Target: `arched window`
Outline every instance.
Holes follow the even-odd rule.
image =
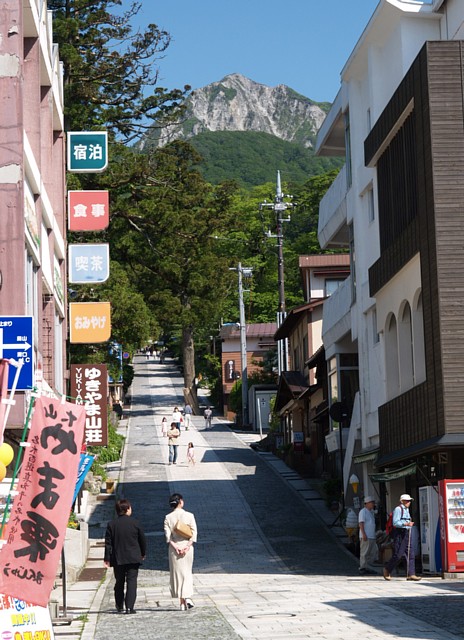
[[[412,320],[413,330],[413,343],[414,365],[414,384],[420,384],[426,380],[425,348],[422,299],[422,293],[418,292],[417,301],[413,308],[413,316]]]
[[[385,333],[385,357],[386,379],[386,385],[387,399],[389,400],[397,396],[400,390],[399,372],[398,349],[397,324],[394,314],[390,314],[387,319]]]
[[[413,344],[411,308],[409,302],[405,301],[402,305],[399,318],[398,332],[400,387],[402,393],[413,387],[414,383],[413,358]]]

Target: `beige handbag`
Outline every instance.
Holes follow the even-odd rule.
[[[191,526],[187,524],[182,522],[179,520],[175,526],[174,529],[175,533],[186,539],[190,539],[193,535],[193,532]]]

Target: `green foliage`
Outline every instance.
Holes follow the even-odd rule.
[[[203,158],[199,167],[205,179],[212,184],[218,184],[225,180],[234,180],[244,187],[261,185],[275,178],[277,169],[294,182],[304,182],[310,176],[341,167],[343,163],[342,159],[316,158],[312,149],[293,142],[288,142],[266,133],[249,131],[243,132],[219,131],[217,132],[203,132],[192,138],[190,142]]]
[[[98,475],[102,477],[102,479],[106,479],[107,475],[106,470],[104,465],[110,462],[120,461],[125,438],[117,432],[115,427],[110,420],[108,423],[108,444],[106,447],[94,446],[90,446],[87,448],[89,455],[97,456],[92,465],[92,471],[94,475]]]
[[[134,139],[150,127],[150,120],[156,117],[158,123],[166,123],[179,115],[179,105],[190,89],[168,91],[158,86],[158,61],[163,55],[170,43],[170,35],[153,24],[148,24],[145,29],[133,28],[132,24],[141,8],[142,2],[127,2],[123,11],[119,9],[124,4],[121,0],[48,0],[48,8],[53,14],[53,40],[59,44],[60,58],[64,65],[65,115],[68,129],[80,131],[96,127],[106,127],[112,134],[121,136],[126,140]]]

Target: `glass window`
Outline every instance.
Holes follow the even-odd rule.
[[[325,295],[328,296],[332,295],[339,287],[342,283],[343,283],[344,279],[326,279],[325,282]]]

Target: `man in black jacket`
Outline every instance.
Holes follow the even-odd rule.
[[[125,605],[126,613],[135,614],[136,612],[134,608],[136,599],[138,570],[141,563],[145,558],[146,552],[146,540],[144,532],[137,520],[131,517],[132,513],[132,508],[128,500],[122,499],[115,504],[117,517],[112,521],[108,523],[105,535],[105,549],[104,562],[107,567],[112,566],[114,571],[115,583],[114,592],[117,611],[123,614]],[[124,597],[125,584],[126,592]]]

